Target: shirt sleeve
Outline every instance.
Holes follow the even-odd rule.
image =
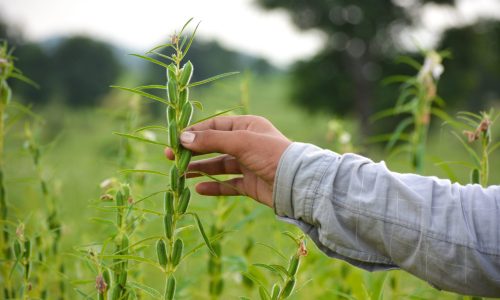
[[[343,259],[354,265],[370,271],[395,268],[401,268],[428,282],[437,288],[465,294],[491,297],[500,295],[500,185],[483,188],[479,185],[461,185],[433,177],[426,177],[413,174],[401,174],[389,171],[383,162],[377,163],[356,154],[340,155],[309,144],[293,143],[286,150],[280,159],[275,180],[273,197],[275,213],[282,219],[295,224],[311,237],[321,251],[332,257]]]

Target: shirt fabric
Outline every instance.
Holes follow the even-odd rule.
[[[484,188],[479,185],[462,185],[433,177],[397,173],[389,171],[384,162],[376,163],[364,157],[353,154],[342,155],[305,143],[292,143],[281,156],[276,175],[273,198],[275,213],[283,220],[296,224],[315,242],[319,249],[331,257],[342,259],[358,267],[371,271],[400,268],[425,280],[437,288],[464,294],[492,297],[500,295],[500,185]]]

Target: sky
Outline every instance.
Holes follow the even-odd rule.
[[[161,42],[174,31],[183,25],[189,18],[194,17],[196,21],[201,21],[198,35],[208,38],[215,38],[225,46],[230,48],[266,58],[278,66],[286,66],[297,60],[306,58],[314,54],[322,47],[324,38],[321,32],[313,30],[300,31],[294,27],[288,14],[282,10],[264,10],[256,5],[253,0],[77,0],[0,0],[0,14],[12,23],[20,26],[28,39],[39,41],[56,35],[87,34],[127,48],[133,52],[142,52]],[[438,6],[430,6],[422,11],[422,27],[403,35],[408,39],[407,43],[412,46],[416,40],[426,48],[436,43],[440,32],[449,27],[474,22],[478,16],[489,16],[500,18],[500,0],[458,0],[458,10],[444,9]],[[412,2],[414,0],[392,0],[402,5]]]
[[[285,11],[266,11],[255,5],[253,0],[161,0],[8,0],[0,0],[0,12],[8,20],[20,26],[28,39],[41,40],[56,35],[66,35],[75,33],[92,35],[135,51],[142,52],[161,42],[174,31],[180,28],[191,17],[200,22],[199,35],[209,38],[217,38],[223,45],[267,58],[276,64],[284,66],[298,59],[313,55],[322,45],[321,33],[316,31],[300,32],[293,25]]]

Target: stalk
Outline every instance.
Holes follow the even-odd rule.
[[[8,217],[8,204],[6,190],[4,182],[4,150],[5,128],[5,111],[10,99],[11,91],[7,81],[11,74],[13,66],[10,57],[7,52],[7,46],[5,42],[0,48],[0,216],[2,223],[0,238],[0,251],[3,259],[2,276],[4,279],[3,293],[6,298],[15,297],[14,289],[12,290],[12,284],[9,278],[9,271],[11,268],[10,236],[6,221]]]

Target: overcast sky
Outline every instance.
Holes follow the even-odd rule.
[[[282,10],[266,11],[254,4],[254,0],[119,0],[0,0],[0,14],[9,21],[20,26],[28,39],[41,40],[55,35],[88,34],[128,48],[132,51],[141,52],[160,42],[192,16],[198,21],[202,21],[199,32],[201,36],[218,39],[225,46],[252,54],[260,55],[279,65],[284,66],[298,59],[307,57],[315,53],[322,45],[322,36],[320,32],[314,31],[300,32],[293,25],[288,15]],[[459,0],[459,10],[453,12],[432,8],[427,10],[424,17],[425,27],[413,33],[412,40],[418,40],[423,44],[431,42],[435,36],[434,32],[458,22],[471,22],[479,15],[491,15],[500,16],[500,0]],[[411,0],[393,0],[404,4]]]

